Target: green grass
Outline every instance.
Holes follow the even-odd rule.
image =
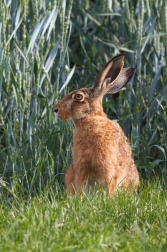
[[[166,191],[159,182],[155,182],[145,185],[141,185],[139,193],[132,195],[121,193],[116,194],[111,201],[105,194],[97,193],[90,197],[85,196],[81,202],[77,196],[73,197],[67,197],[63,194],[56,194],[46,191],[43,195],[37,196],[27,201],[20,199],[14,201],[10,201],[6,204],[2,203],[0,210],[0,218],[1,222],[0,229],[0,234],[1,238],[0,245],[0,251],[93,251],[128,251],[126,252],[134,251],[138,252],[145,251],[155,252],[160,251],[164,252],[167,251],[167,202]]]

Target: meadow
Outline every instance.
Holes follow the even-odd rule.
[[[166,214],[167,204],[166,193],[162,185],[158,182],[154,182],[141,187],[140,192],[134,195],[116,194],[111,201],[104,193],[97,192],[91,197],[84,196],[82,203],[78,197],[67,197],[63,194],[55,195],[55,193],[51,192],[38,196],[25,203],[23,199],[15,199],[15,204],[9,204],[0,208],[1,232],[0,251],[56,251],[124,251],[128,252],[155,251],[167,252],[167,212]]]
[[[21,0],[0,0],[0,152],[0,233],[1,237],[0,246],[0,251],[167,251],[166,237],[167,233],[167,199],[166,195],[167,171],[167,43],[167,4],[165,0],[137,0],[133,1],[111,0],[50,0]],[[66,196],[63,183],[65,170],[72,157],[72,138],[73,124],[63,122],[57,119],[53,111],[54,104],[64,95],[74,89],[92,86],[96,73],[111,58],[120,53],[126,53],[125,66],[136,66],[136,73],[134,77],[124,90],[112,96],[107,95],[103,101],[104,109],[110,119],[117,120],[130,140],[134,159],[140,174],[141,182],[140,191],[133,195],[128,195],[119,193],[110,201],[104,193],[98,192],[91,197],[85,196],[81,204],[77,196],[72,198]]]

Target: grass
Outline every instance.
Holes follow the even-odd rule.
[[[7,204],[2,204],[0,210],[1,227],[0,230],[1,239],[0,244],[0,251],[94,251],[139,251],[156,251],[167,252],[167,243],[166,239],[167,233],[167,204],[166,191],[160,182],[153,182],[146,185],[141,185],[139,192],[133,195],[121,193],[116,194],[111,201],[106,195],[99,192],[90,197],[84,196],[82,203],[77,196],[73,197],[67,197],[63,194],[56,194],[46,191],[43,195],[37,196],[28,201],[21,199],[16,200]]]

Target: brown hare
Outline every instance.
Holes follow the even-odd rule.
[[[128,188],[137,189],[139,184],[139,176],[133,159],[129,142],[118,123],[114,121],[109,120],[103,111],[102,104],[102,99],[105,94],[112,94],[118,92],[121,88],[125,86],[135,73],[135,67],[123,68],[125,55],[124,54],[120,54],[109,61],[97,75],[93,88],[83,88],[73,91],[68,94],[55,105],[54,110],[57,114],[59,118],[65,121],[74,121],[73,150],[73,160],[67,170],[65,177],[65,183],[67,194],[73,194],[76,192],[80,194],[88,187],[90,190],[94,189],[95,185],[101,185],[107,189],[110,197],[112,197],[114,192],[119,188],[127,190]]]

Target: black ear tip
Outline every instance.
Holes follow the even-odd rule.
[[[119,58],[125,59],[125,54],[123,53],[121,54],[119,54],[112,58],[110,61],[113,61]]]
[[[131,77],[135,74],[136,70],[136,68],[133,67],[127,68],[127,71],[125,67],[123,70],[126,70],[125,73],[126,74],[130,77],[131,75]]]
[[[136,68],[133,68],[132,66],[132,70],[133,76],[136,72]]]

